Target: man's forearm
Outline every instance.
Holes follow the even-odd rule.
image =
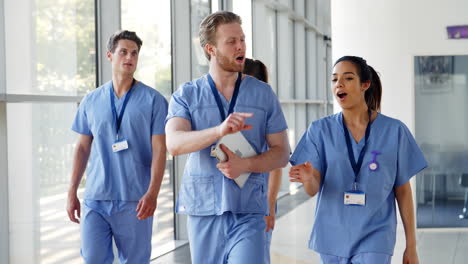
[[[151,178],[149,187],[147,192],[153,196],[156,197],[158,196],[164,175],[166,162],[166,156],[164,151],[164,153],[158,152],[158,153],[153,155],[153,157],[151,169]]]
[[[289,155],[289,148],[286,144],[286,146],[276,146],[271,148],[265,152],[259,155],[250,158],[246,158],[247,166],[247,171],[251,172],[260,173],[264,173],[269,172],[275,169],[286,166],[288,161]]]
[[[76,195],[77,191],[78,188],[84,173],[86,169],[87,163],[89,158],[90,150],[87,149],[79,145],[76,146],[73,162],[73,166],[70,184],[69,188],[69,192]]]
[[[167,134],[167,144],[168,150],[171,154],[175,156],[195,152],[201,150],[210,146],[220,138],[221,138],[218,127],[214,127],[206,129],[197,131],[173,131]]]
[[[151,139],[152,149],[151,177],[150,183],[147,192],[149,194],[155,198],[158,196],[164,175],[166,162],[166,150],[165,139],[166,139],[165,135],[153,135]]]

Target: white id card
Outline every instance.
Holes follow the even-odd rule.
[[[112,146],[113,153],[114,152],[118,152],[123,150],[128,149],[128,144],[127,140],[120,140],[122,141],[115,142]]]
[[[345,205],[349,205],[364,206],[365,204],[365,193],[360,191],[349,191],[344,193],[344,203]]]

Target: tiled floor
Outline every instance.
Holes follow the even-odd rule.
[[[316,253],[307,248],[307,242],[309,238],[315,206],[315,197],[300,205],[294,210],[285,215],[278,220],[277,227],[273,236],[271,251],[272,259],[272,264],[283,263],[295,263],[299,264],[308,263],[319,263],[319,259]],[[464,229],[419,229],[417,232],[418,248],[420,263],[425,264],[464,264],[468,263],[468,230]],[[392,259],[392,263],[402,263],[402,258],[405,247],[405,242],[403,226],[401,221],[398,226],[397,239],[394,255]]]
[[[312,226],[315,206],[315,198],[308,198],[301,189],[296,195],[286,197],[280,200],[278,206],[279,210],[278,214],[279,216],[273,236],[271,248],[271,256],[272,264],[293,264],[320,263],[317,254],[306,247]],[[417,233],[418,247],[418,252],[421,264],[464,264],[468,263],[468,229],[419,229]],[[157,259],[151,263],[162,263],[166,264],[181,263],[190,263],[190,253],[187,245],[175,251]],[[404,230],[401,221],[398,226],[397,239],[394,255],[391,262],[401,264],[405,245]]]
[[[80,255],[80,232],[79,225],[70,222],[64,209],[66,202],[66,193],[62,191],[68,188],[66,186],[60,185],[58,189],[61,190],[60,194],[48,195],[43,195],[39,201],[39,223],[33,222],[37,225],[40,239],[37,244],[37,252],[35,253],[39,259],[38,263],[47,264],[79,264],[84,263]],[[153,247],[152,256],[160,255],[172,249],[181,242],[173,240],[173,199],[172,182],[170,182],[169,172],[167,170],[163,181],[158,199],[158,209],[154,217],[153,224],[154,222],[152,241]],[[14,227],[13,232],[17,232],[27,228],[21,228],[21,223],[15,223],[11,225]],[[84,189],[80,188],[78,196],[83,197]],[[36,236],[31,233],[31,237]]]

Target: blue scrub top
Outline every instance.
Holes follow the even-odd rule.
[[[108,82],[85,96],[80,105],[71,129],[80,134],[93,136],[92,150],[87,171],[85,194],[84,199],[93,200],[107,200],[138,201],[147,191],[151,177],[150,171],[152,160],[152,152],[151,135],[165,135],[164,121],[167,114],[167,101],[161,94],[154,89],[140,82],[134,85],[123,116],[119,134],[120,139],[127,139],[129,149],[114,153],[111,146],[116,140],[115,120],[112,112],[110,100],[110,91],[112,87],[112,82]],[[118,114],[128,93],[119,98],[113,93]]]
[[[396,224],[397,226],[394,188],[405,184],[409,179],[427,166],[426,160],[407,127],[401,121],[379,114],[372,123],[366,151],[358,179],[357,188],[366,193],[366,206],[350,206],[344,205],[344,192],[352,190],[355,175],[349,159],[342,123],[342,112],[313,122],[298,144],[290,160],[293,165],[300,164],[309,161],[321,174],[321,184],[317,199],[315,221],[309,243],[310,248],[320,253],[348,258],[356,254],[371,252],[393,255],[396,238]],[[356,163],[365,142],[365,137],[358,143],[351,139]],[[375,171],[369,170],[369,164],[373,159],[372,151],[378,151],[382,153],[375,158],[380,167]]]
[[[228,211],[235,213],[257,213],[266,214],[268,210],[267,199],[267,173],[252,173],[243,188],[239,188],[234,181],[224,176],[216,167],[217,159],[210,156],[210,147],[189,154],[185,167],[184,174],[176,205],[176,212],[191,215],[220,215]],[[286,122],[279,101],[269,85],[249,76],[245,76],[241,83],[236,104],[233,112],[251,112],[255,116],[246,119],[246,124],[253,125],[253,129],[241,132],[258,154],[266,151],[268,147],[265,135],[281,132],[287,129]],[[206,76],[200,78],[184,84],[174,93],[170,102],[166,121],[174,117],[179,117],[189,120],[193,130],[201,130],[213,127],[222,123],[218,107]],[[230,103],[218,91],[226,114]]]

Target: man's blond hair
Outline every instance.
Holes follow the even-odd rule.
[[[216,45],[216,31],[219,25],[237,23],[241,25],[242,23],[240,16],[228,11],[219,11],[214,13],[213,13],[204,18],[200,25],[199,30],[199,38],[201,46],[208,60],[212,59],[210,55],[205,49],[206,44]]]

